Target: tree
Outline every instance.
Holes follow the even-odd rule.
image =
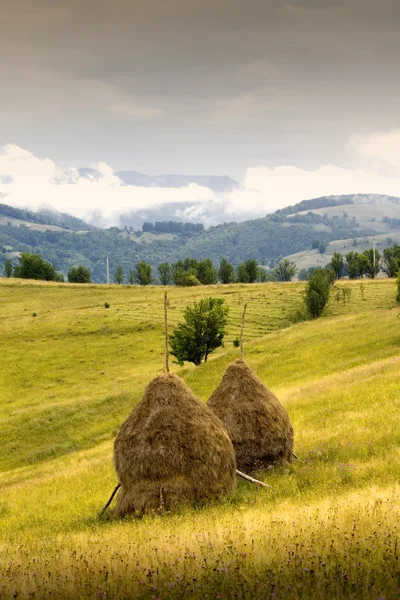
[[[90,271],[86,268],[82,266],[72,267],[68,272],[68,281],[71,283],[91,283],[91,276]]]
[[[273,281],[275,280],[275,278],[272,272],[264,267],[258,266],[257,273],[258,271],[257,280],[258,281],[262,283]]]
[[[171,268],[168,262],[164,262],[159,265],[158,269],[159,279],[160,277],[161,284],[165,286],[169,284],[172,278],[172,273]]]
[[[210,297],[199,301],[192,306],[187,306],[184,312],[184,316],[185,322],[178,325],[178,326],[170,337],[170,342],[171,354],[176,357],[178,363],[182,365],[185,361],[192,362],[197,366],[201,364],[202,361],[206,362],[210,353],[217,348],[223,345],[229,309],[225,304],[223,299]]]
[[[309,278],[306,288],[305,302],[309,313],[312,318],[316,318],[320,316],[324,310],[328,302],[329,298],[331,283],[331,275],[328,269],[317,268]]]
[[[222,258],[220,264],[218,275],[219,279],[222,284],[226,284],[233,283],[235,279],[235,273],[234,268],[232,264],[228,262],[226,258]]]
[[[248,279],[249,283],[253,283],[257,281],[258,275],[258,262],[254,259],[249,259],[244,263],[248,274]]]
[[[197,278],[197,268],[198,262],[194,259],[186,258],[184,261],[180,260],[172,264],[172,278],[176,286],[195,286],[200,284],[199,280]]]
[[[340,279],[342,277],[344,269],[344,260],[342,254],[338,252],[334,252],[331,261],[329,265],[330,267],[333,271],[336,279]]]
[[[237,267],[237,272],[236,276],[237,282],[242,283],[247,283],[249,282],[248,273],[244,262]]]
[[[258,262],[254,259],[249,259],[237,267],[237,281],[241,283],[252,283],[256,282],[259,274],[258,267]]]
[[[134,270],[134,278],[135,282],[143,286],[148,285],[152,282],[152,269],[150,265],[144,261],[141,261],[135,265]]]
[[[204,259],[199,261],[197,267],[197,272],[196,276],[200,283],[204,285],[209,285],[217,283],[217,272],[213,265],[211,259]]]
[[[113,274],[114,279],[117,284],[122,284],[124,280],[125,277],[123,269],[121,265],[118,265],[115,270]]]
[[[22,252],[19,258],[19,265],[14,268],[14,276],[18,278],[41,280],[54,281],[56,276],[56,272],[54,266],[42,259],[39,254],[31,254],[27,252]]]
[[[396,283],[397,285],[397,293],[396,297],[397,303],[400,303],[400,270],[397,275]]]
[[[356,279],[359,274],[359,264],[358,255],[355,251],[351,251],[345,255],[346,261],[346,266],[349,278],[352,279]]]
[[[13,272],[14,268],[11,259],[7,258],[4,264],[4,265],[3,269],[5,277],[9,278],[12,277]]]
[[[365,273],[371,278],[375,278],[379,271],[379,264],[381,256],[378,250],[374,251],[371,247],[371,249],[365,251],[361,254],[366,257],[366,266]]]
[[[381,262],[382,270],[387,276],[391,278],[395,277],[400,269],[400,246],[395,244],[391,247],[383,249],[383,256]]]
[[[307,274],[307,269],[304,268],[300,270],[298,274],[298,279],[301,281],[306,281],[308,273]]]
[[[296,274],[298,270],[295,264],[287,259],[282,259],[275,268],[274,271],[275,277],[277,281],[291,281]]]
[[[357,256],[358,266],[358,274],[361,279],[363,279],[364,275],[368,272],[368,257],[363,253],[357,253],[356,256]]]

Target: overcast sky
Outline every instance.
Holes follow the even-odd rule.
[[[102,161],[114,169],[133,169],[147,173],[227,174],[245,183],[251,169],[262,168],[264,175],[276,167],[288,166],[310,172],[330,164],[339,169],[364,169],[381,177],[397,177],[399,166],[393,156],[399,155],[400,106],[400,2],[393,0],[228,0],[0,0],[0,147],[11,143],[41,159],[50,158],[58,168],[89,166]],[[384,149],[388,139],[391,150]]]

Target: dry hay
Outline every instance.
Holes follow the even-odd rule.
[[[220,497],[232,491],[235,486],[235,457],[232,444],[224,426],[211,410],[198,399],[182,379],[168,372],[155,378],[148,384],[142,400],[133,410],[121,428],[114,445],[114,462],[121,486],[117,500],[116,515],[121,516],[131,513],[141,514],[162,509],[172,510],[181,505],[199,503]]]
[[[237,468],[246,472],[250,472],[254,470],[291,462],[293,447],[293,430],[287,413],[277,398],[265,386],[242,358],[228,366],[219,385],[210,397],[207,403],[225,425],[232,440],[236,455]]]

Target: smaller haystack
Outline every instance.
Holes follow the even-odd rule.
[[[293,447],[293,429],[286,411],[272,392],[268,390],[242,358],[228,366],[219,385],[209,398],[207,404],[225,425],[234,447],[236,456],[237,468],[245,472],[249,472],[275,465],[291,462]]]
[[[225,428],[212,411],[196,397],[182,379],[168,372],[153,379],[147,387],[142,400],[134,409],[122,427],[115,441],[114,450],[114,462],[121,486],[117,499],[116,515],[121,516],[132,513],[140,514],[161,509],[172,510],[181,505],[199,503],[220,497],[234,490],[236,478],[234,450]]]

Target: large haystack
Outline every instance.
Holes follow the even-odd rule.
[[[133,410],[119,432],[114,445],[114,462],[121,486],[117,500],[116,514],[122,516],[131,513],[140,514],[161,509],[172,510],[180,505],[202,502],[220,497],[232,491],[235,486],[235,459],[233,447],[225,428],[212,411],[196,397],[181,378],[166,372],[152,380],[147,387],[142,400]]]
[[[265,386],[242,358],[228,366],[219,385],[208,400],[207,404],[226,426],[234,447],[236,455],[237,468],[243,471],[248,472],[273,465],[284,464],[291,461],[293,446],[293,430],[287,413],[277,398]]]

